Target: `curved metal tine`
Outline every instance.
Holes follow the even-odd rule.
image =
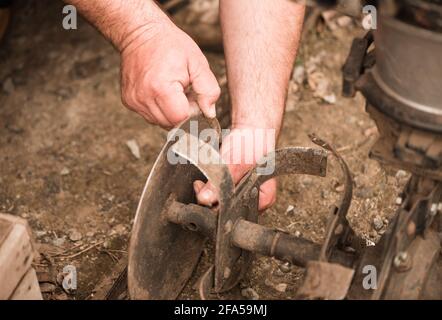
[[[250,174],[250,179],[254,180],[253,185],[258,186],[270,179],[278,176],[294,174],[303,174],[324,177],[326,176],[327,166],[327,152],[321,149],[294,147],[277,150],[269,154],[258,162],[260,163]]]
[[[203,275],[200,279],[198,283],[198,290],[201,300],[213,300],[211,299],[211,295],[214,285],[214,269],[215,271],[214,265],[211,265],[210,267]]]
[[[228,168],[224,163],[217,149],[216,150],[209,144],[188,133],[184,133],[176,143],[171,146],[171,150],[176,154],[189,162],[199,169],[204,175],[213,185],[217,189],[219,198],[220,207],[227,208],[233,195],[234,186],[232,178]]]
[[[353,181],[351,173],[346,163],[333,146],[328,143],[314,134],[310,134],[309,136],[312,142],[331,152],[335,156],[338,161],[344,176],[344,191],[338,206],[332,209],[332,217],[327,228],[325,240],[320,255],[320,261],[327,261],[330,253],[330,249],[337,243],[334,242],[338,241],[339,235],[335,235],[335,230],[339,223],[342,223],[344,228],[348,225],[346,217],[351,204],[353,192]],[[343,232],[339,234],[344,234]]]

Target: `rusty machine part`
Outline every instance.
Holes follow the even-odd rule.
[[[352,98],[358,90],[367,98],[367,110],[378,126],[380,137],[369,156],[386,165],[409,171],[413,174],[404,192],[398,199],[400,206],[388,231],[374,248],[367,248],[362,257],[349,294],[349,298],[382,299],[442,299],[441,239],[442,223],[442,97],[439,83],[442,78],[442,28],[442,2],[438,0],[416,0],[396,1],[392,0],[379,3],[378,12],[378,29],[370,31],[364,38],[355,39],[343,70],[343,94]],[[364,274],[363,268],[368,265],[375,266],[379,273],[375,290],[361,290]]]
[[[349,289],[354,272],[353,267],[361,248],[361,242],[349,226],[346,216],[352,197],[352,178],[345,163],[330,145],[315,136],[311,140],[325,149],[299,148],[281,149],[269,155],[235,187],[227,167],[222,162],[215,146],[199,139],[200,131],[212,127],[208,121],[200,116],[182,124],[180,137],[169,139],[151,171],[137,211],[129,249],[128,282],[129,295],[133,299],[176,299],[195,269],[207,239],[214,241],[215,252],[214,263],[199,281],[198,291],[203,299],[210,299],[212,293],[221,293],[231,290],[243,278],[251,263],[253,254],[257,253],[307,268],[308,272],[306,283],[299,295],[305,298],[344,298]],[[258,224],[258,206],[259,186],[267,180],[277,176],[289,174],[304,174],[324,177],[326,173],[328,151],[336,155],[344,173],[346,187],[341,202],[331,211],[324,244],[320,245],[275,229],[265,227]],[[194,180],[210,180],[216,188],[219,196],[219,203],[215,209],[197,205],[192,185]],[[272,162],[274,173],[267,175],[260,174],[259,168]],[[322,287],[333,288],[323,294],[313,285],[318,277]],[[211,161],[199,160],[200,151],[209,156]],[[171,155],[180,159],[179,164],[172,164],[168,159]],[[188,146],[197,146],[196,151]]]

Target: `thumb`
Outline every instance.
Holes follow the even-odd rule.
[[[191,64],[189,68],[190,74],[190,81],[194,92],[196,96],[196,100],[198,105],[202,112],[207,118],[211,119],[216,117],[216,111],[215,104],[221,94],[221,90],[218,83],[216,78],[210,69],[210,68],[206,60],[205,63],[202,63],[194,68]]]

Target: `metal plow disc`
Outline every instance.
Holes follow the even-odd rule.
[[[169,149],[176,141],[168,141],[157,159],[147,181],[137,212],[129,248],[128,279],[128,287],[130,299],[176,299],[186,284],[198,262],[203,249],[206,238],[200,234],[186,230],[178,225],[167,223],[162,212],[167,209],[170,199],[185,203],[192,203],[196,201],[192,185],[195,180],[206,180],[205,176],[193,165],[171,165],[166,157]],[[212,128],[211,124],[203,118],[193,118],[199,127],[192,132],[198,134],[205,129]],[[184,123],[181,127],[186,133],[190,133],[191,120]]]

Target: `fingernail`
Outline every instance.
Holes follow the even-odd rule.
[[[207,111],[206,116],[212,119],[212,118],[216,118],[216,108],[215,104],[211,106],[210,107]]]

